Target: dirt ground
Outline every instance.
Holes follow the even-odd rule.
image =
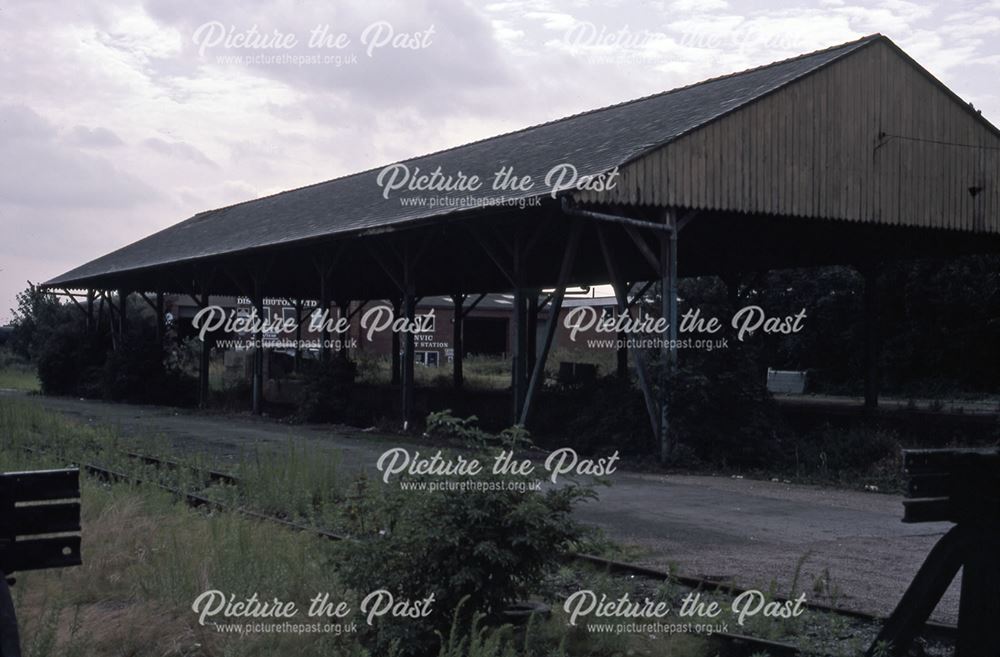
[[[935,541],[949,528],[946,524],[908,525],[901,523],[902,499],[897,496],[722,477],[641,474],[619,470],[610,477],[612,486],[599,488],[599,498],[580,509],[580,519],[603,528],[614,540],[632,547],[632,561],[664,567],[674,565],[681,574],[733,580],[741,585],[767,589],[773,581],[786,590],[799,570],[798,588],[807,592],[809,598],[880,614],[890,613]],[[116,404],[63,398],[32,397],[45,407],[83,422],[116,425],[125,435],[169,441],[174,448],[237,461],[241,454],[256,449],[283,449],[294,443],[334,454],[347,471],[374,470],[379,455],[387,448],[401,445],[401,438],[330,426],[291,426],[249,416],[200,413],[157,407]],[[956,622],[958,606],[958,585],[956,581],[934,615],[938,621]],[[10,391],[0,391],[0,395],[24,395]]]

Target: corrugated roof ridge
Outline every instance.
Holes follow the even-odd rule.
[[[469,146],[475,145],[584,116],[614,109],[683,91],[706,84],[786,64],[840,49],[846,49],[852,46],[859,46],[866,42],[886,38],[880,33],[874,33],[858,39],[751,68],[706,79],[686,85],[609,105],[584,111],[525,127],[423,154],[397,161],[403,163],[438,155]],[[370,173],[388,166],[384,164],[364,170],[247,200],[197,213],[188,220],[240,206],[311,188]]]

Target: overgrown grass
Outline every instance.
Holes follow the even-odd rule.
[[[28,371],[10,368],[0,370],[0,389],[9,389],[33,392],[37,392],[40,388],[40,384],[36,374],[32,371]]]
[[[190,605],[201,592],[214,589],[236,596],[237,601],[256,593],[261,598],[295,602],[303,610],[317,593],[330,593],[330,600],[344,600],[356,611],[361,594],[346,589],[335,573],[334,543],[228,512],[201,513],[178,503],[171,495],[151,485],[104,484],[82,478],[83,567],[21,574],[14,589],[26,657],[96,657],[184,655],[190,657],[249,657],[278,655],[363,657],[371,655],[355,634],[276,632],[235,636],[200,624]],[[704,642],[691,637],[601,636],[567,629],[562,613],[556,608],[550,620],[534,622],[528,631],[477,625],[473,633],[465,623],[454,627],[440,653],[441,657],[601,657],[672,654],[681,657],[704,657]],[[0,470],[8,471],[60,465],[83,455],[108,457],[132,444],[111,429],[81,425],[43,411],[37,404],[22,400],[0,399]],[[245,460],[241,474],[256,492],[240,495],[240,500],[284,510],[284,516],[303,514],[318,503],[313,490],[338,486],[334,470],[292,448],[281,458]],[[117,467],[140,467],[127,460],[116,461]],[[175,475],[178,485],[197,485],[195,481],[184,483],[182,475]],[[420,555],[413,555],[412,568],[420,568]],[[295,622],[311,623],[303,611]],[[318,502],[322,506],[336,503],[333,497]]]
[[[15,355],[8,349],[0,347],[0,389],[9,389],[33,392],[40,390],[40,383],[34,365]]]
[[[463,361],[463,375],[465,384],[469,389],[488,390],[502,390],[511,386],[510,360],[501,356],[491,356],[469,355]],[[547,360],[546,376],[551,382],[556,379],[560,361],[582,362],[597,365],[600,376],[613,373],[616,366],[616,353],[610,350],[572,349],[561,348],[552,350]],[[359,365],[358,382],[372,384],[387,383],[391,380],[391,364],[388,357],[361,353],[354,355]],[[416,365],[415,370],[415,379],[418,384],[450,386],[453,380],[452,365],[443,359],[437,367]]]
[[[123,486],[105,487],[85,479],[82,488],[83,510],[84,565],[76,568],[19,575],[15,593],[26,657],[66,655],[300,655],[365,655],[354,639],[330,633],[273,633],[234,638],[208,625],[200,626],[190,604],[203,591],[215,589],[244,598],[256,592],[265,599],[295,600],[301,607],[319,591],[330,592],[332,598],[351,599],[327,566],[329,546],[317,539],[226,514],[202,515],[177,504],[168,495],[152,489]]]
[[[203,454],[172,454],[169,445],[161,439],[150,437],[140,440],[124,436],[112,428],[102,425],[84,425],[45,410],[31,400],[0,398],[0,447],[9,452],[31,452],[35,461],[57,466],[68,463],[91,463],[142,481],[154,482],[190,493],[197,493],[238,508],[244,508],[322,527],[333,517],[348,482],[341,480],[337,460],[331,452],[315,453],[291,441],[282,449],[243,453],[237,466],[223,466],[240,479],[237,486],[221,486],[210,481],[203,473],[219,466]],[[158,468],[128,456],[129,452],[166,458],[176,465],[173,469]]]
[[[465,385],[473,389],[500,390],[510,387],[510,363],[506,358],[499,356],[467,356],[463,361],[463,373]],[[391,381],[391,363],[389,357],[373,354],[361,353],[353,355],[358,364],[358,383],[383,384]],[[416,383],[420,385],[435,385],[450,386],[453,380],[453,371],[450,363],[443,359],[438,366],[424,366],[417,364],[414,371]]]

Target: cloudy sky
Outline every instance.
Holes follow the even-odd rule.
[[[203,210],[291,188],[844,42],[875,32],[886,34],[996,124],[1000,120],[1000,2],[935,2],[823,0],[812,2],[705,0],[590,2],[586,0],[338,2],[326,0],[72,0],[0,0],[0,322],[6,321],[18,291]]]

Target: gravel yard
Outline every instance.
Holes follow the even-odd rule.
[[[665,568],[674,565],[681,574],[733,580],[739,584],[766,588],[774,581],[785,590],[798,574],[798,588],[807,592],[811,601],[825,601],[869,612],[889,614],[936,540],[948,525],[902,525],[901,497],[724,477],[642,474],[619,470],[610,477],[611,486],[598,488],[600,498],[582,507],[582,519],[604,528],[613,539],[631,548],[629,560]],[[166,441],[175,449],[209,454],[216,459],[237,461],[243,453],[257,449],[282,448],[292,441],[335,454],[347,471],[374,470],[378,456],[386,449],[400,444],[400,438],[327,426],[291,426],[253,417],[190,412],[164,408],[35,396],[37,403],[78,420],[114,425],[127,435]],[[937,610],[934,619],[952,623],[957,619],[958,586],[956,582]],[[12,391],[0,391],[1,395],[23,395]],[[412,449],[420,443],[406,440]]]

